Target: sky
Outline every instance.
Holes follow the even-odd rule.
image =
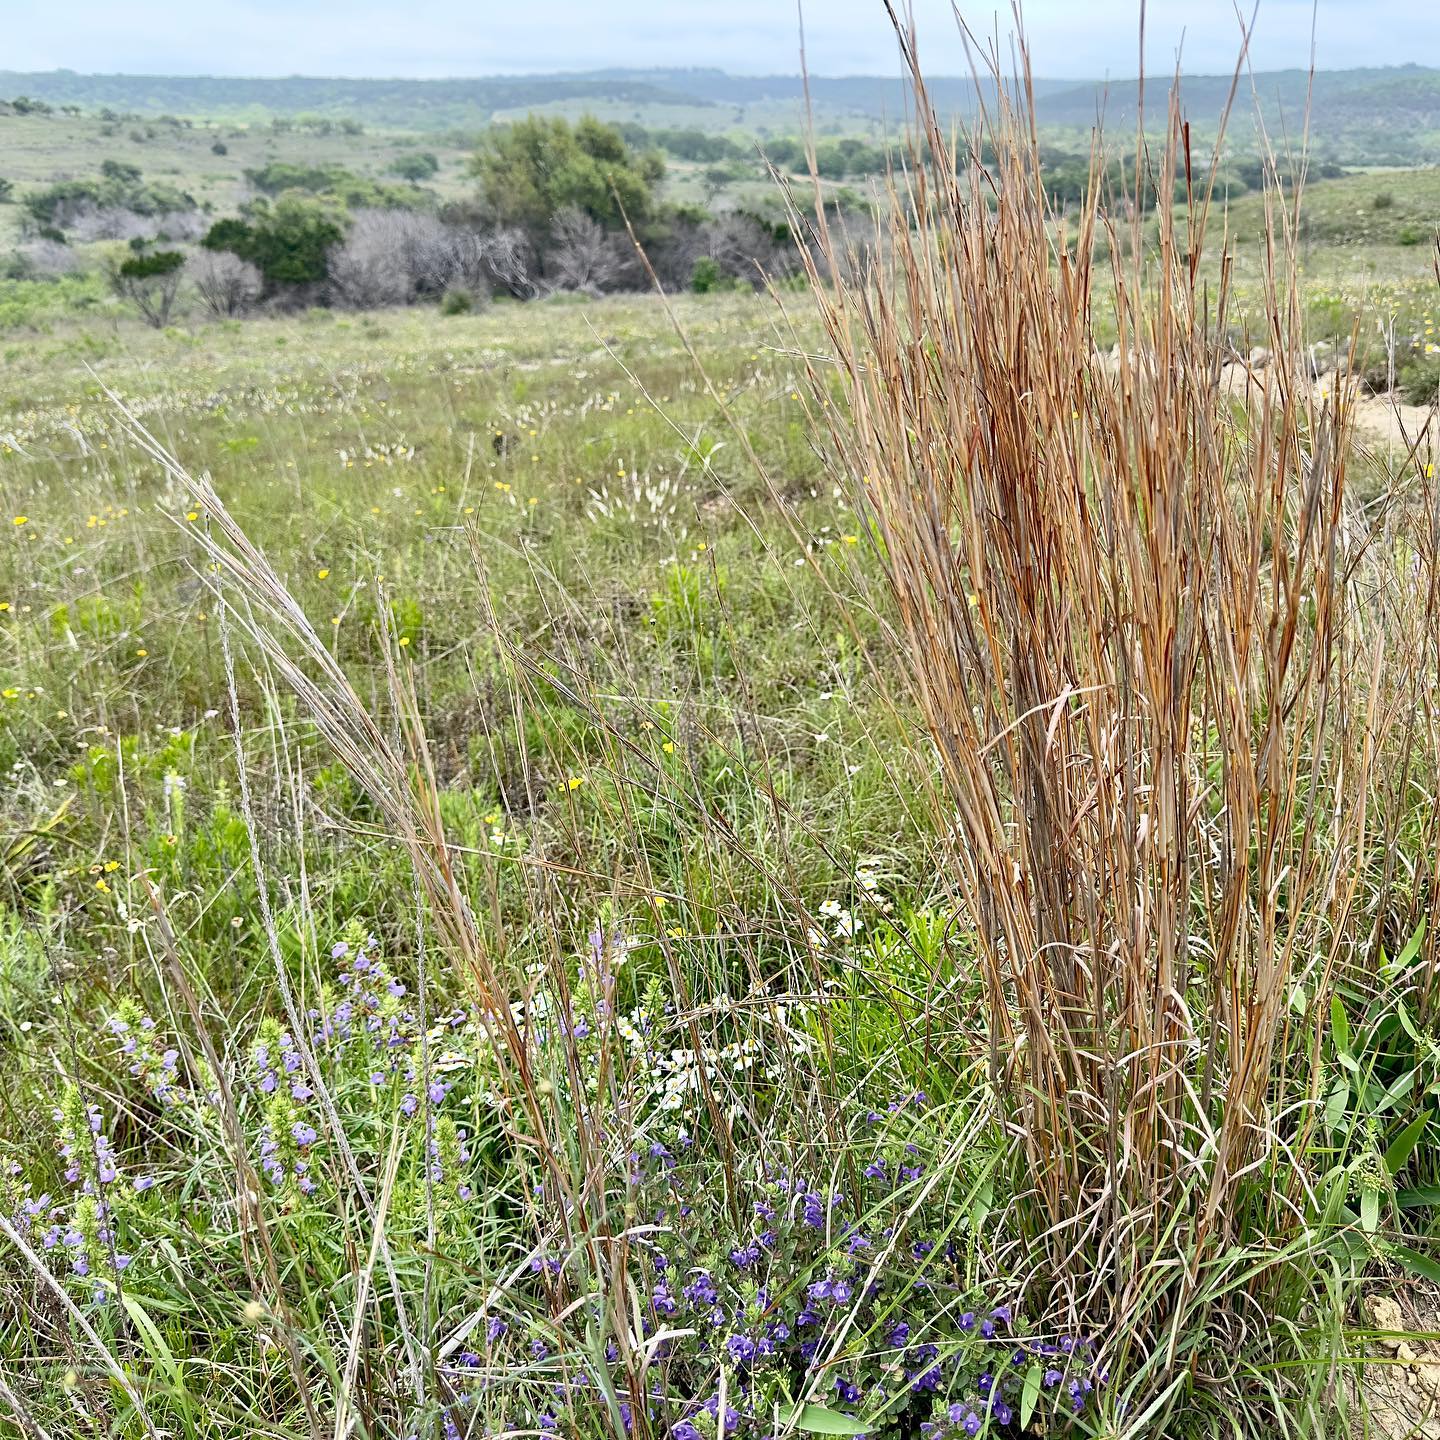
[[[800,68],[796,0],[122,0],[0,0],[0,69],[171,74],[449,77],[626,66],[712,66],[738,73],[794,73]],[[1313,14],[1320,67],[1440,62],[1440,4],[1433,0],[1261,0],[1252,55],[1258,70],[1308,65]],[[1139,0],[1028,0],[1024,12],[1037,76],[1117,78],[1136,72]],[[804,0],[808,68],[816,74],[894,73],[898,67],[881,0]],[[1184,69],[1194,74],[1230,71],[1237,53],[1239,25],[1232,0],[1150,0],[1147,22],[1147,68],[1170,69],[1183,42]],[[923,64],[932,75],[968,69],[948,0],[914,0]],[[1006,39],[1013,28],[1010,10],[960,0],[960,11],[974,30]]]

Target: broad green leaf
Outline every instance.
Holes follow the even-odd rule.
[[[1391,1109],[1413,1089],[1418,1067],[1413,1067],[1391,1084],[1374,1108],[1375,1115],[1383,1114]]]
[[[808,1404],[803,1407],[797,1423],[799,1429],[813,1434],[853,1436],[866,1433],[868,1426],[854,1417],[835,1412],[814,1404]]]
[[[1345,1079],[1338,1079],[1327,1097],[1325,1108],[1325,1122],[1327,1131],[1332,1135],[1339,1130],[1345,1118],[1349,1106],[1350,1096],[1350,1085]]]
[[[1423,917],[1419,924],[1394,962],[1396,970],[1402,970],[1412,963],[1418,954],[1426,931],[1427,920]]]
[[[1397,1193],[1396,1202],[1400,1209],[1413,1209],[1440,1206],[1440,1186],[1432,1185],[1401,1190]]]
[[[1020,1422],[1022,1430],[1028,1427],[1041,1391],[1043,1380],[1043,1369],[1038,1363],[1032,1363],[1026,1374],[1020,1402]]]
[[[1418,1044],[1422,1043],[1420,1034],[1409,1014],[1408,1010],[1403,1001],[1397,1001],[1397,1016],[1403,1029],[1410,1038]]]
[[[1374,1234],[1378,1228],[1380,1203],[1380,1192],[1372,1188],[1367,1188],[1362,1191],[1360,1213],[1361,1227],[1368,1234]]]
[[[1348,1018],[1342,1000],[1337,995],[1332,997],[1331,1011],[1332,1023],[1332,1039],[1336,1049],[1341,1055],[1347,1055],[1350,1047],[1350,1034]]]
[[[1432,1258],[1400,1245],[1395,1245],[1389,1248],[1389,1255],[1413,1273],[1440,1285],[1440,1264]]]
[[[1392,1179],[1401,1170],[1413,1151],[1430,1118],[1429,1113],[1421,1113],[1397,1135],[1385,1152],[1384,1161],[1387,1171]]]

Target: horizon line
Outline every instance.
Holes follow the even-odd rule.
[[[22,77],[72,76],[79,79],[258,81],[310,80],[315,81],[398,82],[417,84],[439,84],[492,80],[533,79],[601,79],[684,73],[714,75],[737,80],[864,80],[905,82],[907,71],[751,71],[678,63],[643,66],[605,66],[588,69],[517,69],[446,75],[418,75],[332,72],[230,73],[200,70],[79,70],[64,65],[42,70],[11,69],[0,65],[0,75]],[[1440,73],[1440,66],[1411,61],[1347,66],[1285,66],[1247,71],[1254,76],[1290,74],[1351,74],[1360,72],[1417,71]],[[1072,75],[1035,73],[1032,78],[1038,82],[1114,84],[1143,78],[1130,72],[1120,76],[1088,74]],[[1182,71],[1182,79],[1231,79],[1234,70]],[[926,84],[949,81],[975,82],[976,75],[957,72],[928,75]],[[1157,68],[1144,78],[1152,79],[1162,72]]]

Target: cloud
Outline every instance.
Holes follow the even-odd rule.
[[[742,72],[795,72],[800,64],[796,13],[788,0],[529,0],[149,0],[56,0],[50,4],[0,0],[6,37],[5,68],[170,73],[442,76],[626,66],[716,66]],[[1036,74],[1061,77],[1133,74],[1138,46],[1139,0],[1028,0],[1026,15]],[[1319,0],[1317,54],[1320,65],[1394,64],[1440,52],[1440,7],[1403,0]],[[893,72],[897,54],[880,0],[806,0],[806,52],[812,70],[826,74]],[[1167,71],[1182,46],[1186,69],[1196,74],[1228,70],[1238,54],[1239,26],[1230,0],[1151,0],[1147,14],[1147,67]],[[1304,66],[1310,57],[1311,0],[1264,0],[1253,49],[1256,68]],[[948,0],[915,0],[923,60],[932,74],[967,69]],[[1011,12],[962,3],[965,18],[981,36],[999,35],[1007,55]]]

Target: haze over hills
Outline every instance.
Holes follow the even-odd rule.
[[[713,68],[663,68],[442,79],[89,75],[65,70],[31,73],[0,70],[0,97],[29,96],[48,103],[137,114],[255,121],[304,114],[357,120],[374,127],[410,130],[475,129],[528,110],[593,111],[608,118],[764,134],[797,129],[803,120],[805,82],[799,74],[735,75]],[[1299,69],[1262,72],[1243,78],[1232,118],[1232,135],[1239,146],[1255,139],[1258,113],[1272,138],[1299,136],[1309,102],[1314,153],[1347,164],[1440,163],[1440,69],[1418,65],[1308,72]],[[875,128],[898,120],[906,112],[902,81],[886,75],[810,76],[809,89],[817,124],[824,130]],[[1034,81],[1039,121],[1048,127],[1088,129],[1102,111],[1111,128],[1133,126],[1137,91],[1135,79],[1078,81],[1038,78]],[[1186,75],[1181,92],[1187,116],[1201,134],[1213,130],[1231,89],[1230,75]],[[970,76],[932,77],[928,88],[942,112],[961,118],[973,112],[978,92]],[[1158,73],[1147,80],[1146,105],[1157,124],[1163,121],[1169,76]]]

